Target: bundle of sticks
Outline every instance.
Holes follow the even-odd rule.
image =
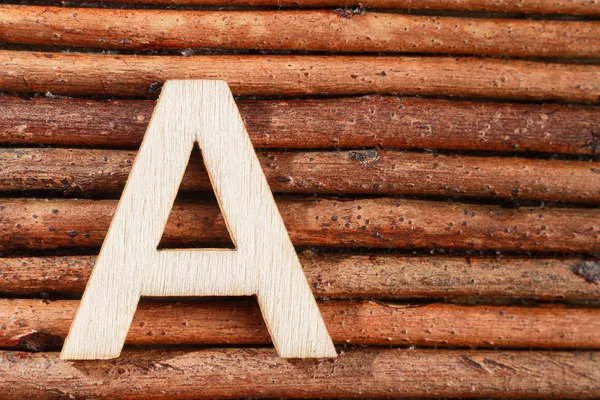
[[[600,398],[600,173],[600,2],[593,0],[366,0],[360,4],[347,0],[115,0],[49,5],[28,0],[0,6],[0,287],[0,398],[198,398],[405,397]],[[140,303],[120,359],[92,362],[59,360],[59,354],[164,82],[169,79],[224,79],[230,86],[339,355],[332,360],[286,360],[277,357],[254,298],[148,298]],[[231,242],[199,153],[192,156],[160,245],[168,248],[229,246]]]

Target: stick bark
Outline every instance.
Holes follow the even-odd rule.
[[[410,256],[388,254],[340,255],[305,250],[298,255],[315,296],[327,298],[452,298],[466,297],[493,298],[525,298],[547,300],[585,300],[600,299],[600,288],[599,281],[600,263],[595,259],[564,258],[478,257]],[[96,256],[64,256],[60,257],[0,257],[0,291],[9,296],[38,295],[42,292],[78,296],[83,292],[96,259]]]
[[[310,398],[437,397],[568,398],[596,398],[600,396],[600,355],[596,352],[534,352],[457,350],[347,349],[335,360],[285,360],[277,357],[273,349],[207,349],[203,350],[171,350],[125,351],[119,359],[91,363],[59,360],[57,353],[0,352],[0,387],[6,399],[84,397],[114,397],[126,395],[130,399],[154,399],[241,398],[245,397]]]
[[[338,344],[438,346],[465,347],[596,349],[600,348],[600,309],[588,308],[567,308],[560,306],[544,307],[466,306],[443,304],[419,305],[384,303],[369,301],[328,301],[318,305],[333,341]],[[133,345],[258,345],[271,344],[271,339],[255,299],[218,299],[173,301],[156,299],[143,301],[139,304],[125,343]],[[0,320],[12,321],[0,335],[0,347],[39,351],[59,348],[68,332],[79,303],[75,300],[44,301],[19,299],[15,300],[0,300]]]
[[[504,208],[496,206],[385,198],[365,199],[287,198],[275,199],[294,245],[389,248],[434,248],[484,250],[574,252],[593,254],[600,251],[600,214],[597,209],[547,208]],[[22,199],[3,199],[0,203],[0,242],[2,251],[13,250],[100,247],[117,204],[117,200],[39,199]],[[216,202],[185,200],[174,204],[161,243],[162,247],[232,246]]]
[[[587,162],[490,157],[452,156],[380,150],[373,150],[342,152],[285,152],[279,151],[259,152],[258,156],[271,188],[275,193],[318,194],[370,194],[528,199],[554,201],[600,203],[600,162]],[[137,152],[115,150],[35,149],[0,149],[0,192],[31,191],[62,192],[67,195],[88,196],[100,195],[117,196],[121,194]],[[211,183],[198,151],[191,159],[180,187],[182,191],[212,191]]]
[[[355,98],[285,100],[238,100],[237,103],[254,146],[258,148],[276,148],[313,149],[378,147],[409,149],[413,148],[524,152],[540,152],[587,155],[600,154],[600,108],[571,106],[439,100],[385,96],[366,96]],[[27,99],[11,96],[0,96],[0,143],[23,145],[41,144],[54,146],[137,147],[141,142],[155,103],[148,100],[116,100],[105,102],[80,99],[61,99],[42,97]]]
[[[335,10],[295,11],[193,11],[47,7],[12,5],[0,5],[0,40],[8,43],[127,50],[184,49],[202,48],[342,52],[399,52],[484,55],[528,57],[593,58],[600,54],[600,23],[593,21],[547,21],[416,16],[388,13],[345,14]]]
[[[0,91],[13,92],[50,92],[56,94],[156,97],[166,79],[219,79],[227,81],[235,95],[265,96],[395,94],[493,98],[497,99],[550,100],[579,103],[600,103],[600,65],[575,65],[496,59],[439,57],[357,56],[256,56],[249,55],[207,56],[154,56],[83,54],[79,53],[46,53],[4,50],[0,52],[0,64],[4,65],[4,72],[0,76]]]

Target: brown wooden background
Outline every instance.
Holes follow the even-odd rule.
[[[0,3],[0,357],[0,398],[108,398],[173,399],[266,397],[600,398],[600,209],[600,0],[366,0],[360,4],[347,0],[110,0],[97,3],[24,1],[19,4]],[[340,355],[335,360],[286,360],[276,357],[254,298],[146,299],[140,303],[121,358],[108,361],[60,361],[57,357],[163,83],[169,78],[224,79],[230,84],[288,229]],[[227,246],[229,240],[198,153],[193,155],[163,239],[164,247]]]

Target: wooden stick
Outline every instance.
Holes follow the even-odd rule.
[[[206,349],[202,350],[171,350],[127,351],[117,360],[89,362],[58,360],[58,353],[0,352],[0,388],[5,399],[77,397],[99,397],[114,398],[126,394],[129,399],[155,399],[174,398],[181,399],[258,397],[291,398],[305,397],[314,398],[432,397],[573,398],[596,398],[600,396],[600,355],[596,352],[539,352],[462,350],[347,349],[335,360],[288,360],[277,358],[273,349]]]
[[[578,202],[600,202],[600,162],[587,162],[487,157],[450,156],[379,150],[355,150],[347,152],[259,152],[258,156],[272,190],[281,193],[371,194],[533,199]],[[0,191],[60,191],[69,195],[119,195],[129,174],[136,152],[115,150],[36,149],[0,149]],[[187,191],[211,191],[211,184],[200,156],[191,158],[180,189]]]
[[[532,298],[546,300],[571,300],[600,299],[600,265],[598,261],[575,258],[456,257],[428,256],[417,257],[388,254],[342,255],[305,251],[298,255],[315,296],[329,298],[444,298],[469,297],[494,298]],[[62,257],[28,257],[0,258],[0,293],[13,296],[24,295],[36,295],[42,292],[66,294],[73,296],[80,295],[84,289],[95,261],[96,256],[66,256]]]
[[[332,339],[339,344],[445,346],[470,347],[594,349],[600,348],[600,309],[588,308],[543,307],[467,306],[435,304],[417,306],[380,303],[369,301],[332,301],[318,304]],[[134,345],[215,345],[219,344],[242,345],[260,345],[272,343],[256,301],[240,300],[205,299],[181,301],[157,300],[140,302],[125,342]],[[19,299],[15,300],[0,300],[0,320],[12,321],[0,335],[0,347],[15,348],[40,351],[58,348],[66,336],[80,301],[64,300],[49,302]]]
[[[346,52],[413,52],[418,53],[495,55],[525,57],[593,58],[600,54],[600,23],[593,21],[544,21],[417,16],[383,13],[344,14],[336,10],[297,11],[189,11],[43,7],[14,5],[0,5],[0,40],[10,43],[23,44],[71,46],[75,47],[128,50],[177,49],[209,48]]]
[[[491,249],[513,251],[548,251],[596,253],[600,251],[600,212],[596,209],[550,208],[525,208],[507,209],[496,206],[385,198],[369,199],[334,199],[278,198],[277,203],[294,245],[391,248]],[[0,203],[0,250],[69,248],[78,247],[100,247],[116,206],[115,200],[3,199]],[[205,245],[226,245],[231,243],[216,204],[209,201],[184,201],[175,203],[161,243],[165,247],[189,247],[201,243]]]
[[[300,95],[352,95],[373,93],[459,96],[532,100],[554,100],[570,102],[598,103],[600,98],[600,65],[572,65],[498,59],[435,57],[328,56],[193,56],[189,57],[171,56],[95,55],[76,53],[43,53],[19,51],[0,51],[0,61],[6,73],[0,74],[0,91],[13,92],[51,92],[55,94],[66,94],[156,97],[165,79],[221,79],[228,82],[235,95],[291,96]]]
[[[246,6],[271,7],[291,7],[314,8],[356,7],[359,3],[364,7],[372,9],[397,9],[401,11],[435,10],[488,12],[513,13],[551,14],[594,15],[600,15],[600,5],[596,2],[585,0],[569,0],[560,2],[549,0],[505,0],[501,2],[493,0],[365,0],[358,3],[354,0],[227,0],[141,0],[105,0],[105,3],[147,4],[180,5]],[[350,10],[340,9],[335,11],[351,16]],[[75,2],[83,2],[83,0],[78,0]],[[360,7],[356,12],[360,12]]]
[[[369,96],[357,98],[310,99],[300,100],[238,100],[237,103],[254,146],[258,148],[308,148],[312,149],[382,147],[474,150],[519,152],[530,151],[588,155],[600,153],[600,135],[597,128],[600,124],[600,107],[567,107],[554,104],[539,105],[390,97]],[[38,97],[28,100],[11,96],[0,96],[0,144],[12,143],[24,145],[39,144],[66,146],[139,147],[154,106],[154,101],[120,100],[105,102],[76,99],[61,99]]]

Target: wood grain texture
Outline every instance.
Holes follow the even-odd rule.
[[[0,103],[0,142],[27,145],[129,147],[130,152],[109,150],[25,149],[3,152],[6,191],[0,200],[0,252],[11,255],[94,253],[104,239],[117,203],[111,200],[11,199],[6,196],[45,196],[64,191],[71,196],[117,196],[155,104],[138,99],[157,97],[166,79],[226,79],[257,122],[251,137],[253,147],[301,149],[259,153],[295,245],[324,247],[299,256],[320,308],[341,354],[336,360],[281,360],[272,348],[192,348],[210,345],[268,346],[271,342],[258,307],[251,299],[143,300],[128,338],[131,345],[152,346],[153,350],[126,351],[119,360],[92,363],[60,361],[57,353],[34,353],[60,347],[79,302],[0,299],[0,346],[10,351],[0,352],[0,398],[356,398],[600,398],[600,351],[598,335],[598,306],[567,308],[557,303],[540,307],[422,304],[400,298],[467,297],[487,302],[518,304],[516,299],[583,300],[596,306],[600,293],[600,211],[591,205],[527,208],[398,199],[384,196],[448,196],[556,200],[597,202],[597,163],[527,160],[477,156],[437,156],[396,151],[411,148],[599,155],[599,126],[596,107],[545,105],[541,102],[600,104],[600,67],[595,60],[572,60],[575,64],[507,59],[511,57],[598,57],[598,0],[385,0],[367,0],[366,7],[380,8],[382,13],[364,12],[363,5],[314,0],[275,4],[270,0],[236,0],[216,7],[260,6],[288,8],[284,12],[254,11],[256,21],[243,21],[245,13],[213,11],[138,11],[0,6],[0,36],[9,48],[47,49],[56,53],[0,50],[0,93],[47,93],[48,101]],[[5,296],[40,293],[38,289],[79,296],[88,278],[96,256],[0,258],[0,292]],[[194,196],[208,188],[206,178],[189,174],[184,182],[189,191],[169,219],[162,247],[227,246],[230,234],[215,202]],[[344,52],[345,56],[187,56],[200,47],[273,51]],[[377,249],[414,249],[485,250],[498,257],[407,256]],[[129,51],[168,48],[182,56],[142,56],[107,54],[60,54],[65,48],[85,50],[81,46]],[[55,99],[53,94],[138,98],[99,106],[104,114],[92,114],[99,101]],[[130,0],[135,4],[208,4],[222,0]],[[460,17],[412,17],[413,9],[453,10]],[[285,193],[341,195],[345,198],[294,198]],[[327,11],[293,11],[289,8],[351,6]],[[396,298],[396,302],[345,300],[349,297]],[[542,17],[543,13],[587,15],[583,18]],[[405,99],[372,95],[430,96],[436,99]],[[455,57],[448,54],[490,55],[495,58]],[[503,253],[522,250],[521,257],[503,257]],[[492,350],[462,350],[455,347],[475,346]],[[272,31],[243,31],[248,25]],[[467,14],[473,10],[497,13],[482,15]],[[48,103],[65,107],[61,115]],[[411,346],[452,347],[425,350]],[[395,52],[417,52],[410,58]],[[192,15],[202,28],[189,24]],[[546,252],[542,259],[528,252]],[[346,98],[368,93],[370,98]],[[284,101],[300,96],[316,98]],[[370,198],[348,198],[348,193]]]
[[[372,9],[395,9],[408,12],[421,10],[482,12],[517,13],[548,14],[595,15],[600,15],[600,4],[595,0],[506,0],[502,1],[492,0],[367,0],[360,2],[364,7]],[[226,2],[222,0],[109,0],[104,3],[124,3],[131,4],[184,5],[245,6],[274,7],[330,8],[339,7],[350,7],[355,8],[359,3],[353,0],[230,0]],[[344,8],[336,9],[341,15],[353,15]]]
[[[256,296],[265,322],[279,356],[287,358],[323,358],[337,355],[270,189],[227,84],[222,81],[181,81],[167,81],[158,101],[143,141],[78,308],[61,352],[61,359],[91,360],[115,358],[119,356],[141,296]],[[200,148],[228,234],[236,249],[193,249],[167,250],[158,248],[191,153],[196,144]]]
[[[600,21],[544,21],[416,16],[388,13],[364,13],[347,17],[334,10],[300,11],[195,11],[74,8],[0,5],[0,40],[7,43],[70,46],[74,47],[129,50],[182,49],[210,48],[223,49],[290,50],[336,52],[401,52],[447,54],[464,54],[529,57],[591,58],[600,56]]]
[[[341,255],[306,250],[299,254],[299,259],[315,296],[327,298],[439,298],[478,297],[491,299],[504,298],[529,298],[547,300],[583,300],[600,299],[600,264],[599,260],[576,258],[529,258],[515,257],[409,256],[390,254],[355,254]],[[0,293],[12,296],[54,293],[76,296],[83,292],[96,258],[95,256],[65,256],[61,257],[0,257]]]
[[[494,157],[452,156],[371,149],[331,152],[290,152],[280,151],[258,152],[259,161],[272,191],[277,193],[318,194],[369,194],[529,199],[553,201],[600,203],[600,162],[587,162]],[[66,195],[87,196],[116,196],[121,194],[137,152],[115,150],[37,149],[0,149],[0,192],[31,191],[61,192]],[[211,191],[209,177],[199,155],[191,159],[179,190],[187,191]]]
[[[600,309],[590,308],[493,306],[467,306],[443,304],[416,305],[365,301],[330,301],[318,304],[333,341],[338,344],[435,346],[497,348],[600,349]],[[140,301],[125,342],[132,345],[263,345],[273,343],[255,299],[204,299],[184,301],[164,300],[148,300]],[[0,347],[44,351],[58,348],[67,334],[79,303],[75,300],[44,301],[19,299],[15,300],[0,300],[0,320],[11,321],[0,334]]]
[[[414,148],[524,152],[530,151],[588,155],[600,154],[600,108],[590,107],[563,106],[555,104],[529,104],[459,101],[381,96],[367,96],[354,98],[286,100],[236,100],[237,104],[253,144],[255,148],[281,148],[310,149],[382,147],[407,149]],[[0,143],[23,145],[41,144],[60,146],[136,147],[140,144],[155,102],[147,100],[115,100],[107,102],[78,99],[61,99],[45,97],[26,99],[10,96],[0,96]]]
[[[536,208],[505,208],[497,206],[386,198],[366,199],[288,198],[275,199],[294,245],[387,248],[411,248],[488,249],[514,251],[548,251],[596,253],[600,250],[600,213],[598,209],[540,207]],[[69,248],[98,248],[103,241],[117,203],[113,200],[52,199],[33,199],[21,198],[0,200],[0,241],[3,251],[10,250]],[[226,245],[231,242],[215,202],[190,200],[175,203],[160,245],[167,247],[186,247],[201,243],[205,246]]]
[[[6,399],[84,397],[112,398],[125,395],[131,399],[159,399],[238,398],[247,397],[308,398],[446,397],[477,398],[485,397],[520,398],[597,398],[600,394],[600,355],[596,352],[538,352],[453,350],[349,349],[334,360],[285,360],[277,357],[272,349],[225,349],[176,350],[126,351],[121,359],[89,363],[59,360],[57,353],[0,352],[0,387]]]
[[[581,103],[600,103],[600,65],[574,65],[513,60],[442,57],[354,56],[255,56],[251,55],[207,56],[153,56],[85,54],[77,53],[45,53],[7,50],[0,52],[0,64],[5,65],[0,77],[0,91],[13,92],[50,92],[56,94],[156,97],[166,79],[210,79],[227,81],[235,95],[263,96],[393,94],[494,98],[499,99],[548,100]]]

